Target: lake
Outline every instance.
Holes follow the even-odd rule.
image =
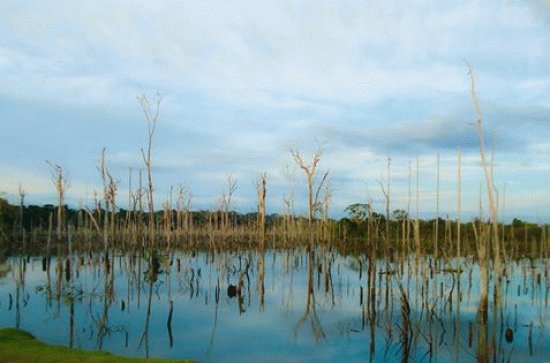
[[[202,362],[365,362],[399,361],[404,362],[475,362],[482,356],[506,362],[539,362],[550,359],[550,340],[548,304],[548,259],[524,259],[506,261],[505,275],[499,280],[493,276],[489,281],[489,308],[487,321],[478,320],[480,270],[472,257],[435,261],[429,256],[411,255],[386,259],[366,255],[348,256],[319,246],[312,254],[305,248],[290,250],[244,250],[228,252],[186,251],[176,250],[167,255],[114,251],[106,258],[103,253],[83,251],[48,260],[39,255],[9,256],[0,264],[0,327],[20,327],[46,343],[90,350],[103,350],[122,355],[141,357],[190,358]]]

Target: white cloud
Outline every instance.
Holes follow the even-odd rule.
[[[545,154],[550,155],[550,142],[539,142],[532,145],[531,144],[531,149],[532,151],[535,155],[540,154]]]
[[[376,181],[385,177],[385,153],[393,158],[396,197],[405,195],[409,160],[420,154],[424,195],[431,204],[436,148],[442,148],[441,181],[452,188],[456,174],[455,155],[445,143],[454,141],[459,130],[439,121],[441,113],[467,120],[473,112],[464,109],[464,100],[468,100],[469,86],[462,59],[470,61],[477,71],[479,96],[484,105],[548,106],[549,25],[530,2],[416,2],[411,5],[364,2],[277,2],[136,3],[124,2],[79,3],[58,1],[54,3],[0,4],[0,31],[4,35],[0,47],[0,102],[18,98],[28,108],[40,102],[45,111],[49,105],[60,106],[59,117],[74,118],[74,111],[104,110],[108,121],[124,125],[117,137],[126,142],[107,158],[115,167],[142,166],[139,148],[124,137],[138,135],[133,127],[144,127],[135,94],[157,90],[166,95],[160,127],[153,146],[159,193],[183,179],[201,191],[203,200],[219,191],[226,176],[233,172],[243,184],[240,204],[250,199],[253,180],[260,171],[268,171],[279,194],[288,182],[281,172],[285,164],[292,164],[287,151],[293,146],[307,153],[322,141],[329,141],[321,165],[330,169],[339,190],[335,193],[344,203],[364,194],[365,182],[373,193],[378,193]],[[545,161],[537,162],[537,153],[547,152],[548,146],[541,142],[527,147],[532,164],[510,152],[501,163],[505,180],[513,180],[511,171],[529,173],[547,169]],[[2,176],[2,184],[12,192],[20,179],[36,194],[50,189],[48,177],[13,171]],[[476,153],[463,155],[465,182],[479,179]],[[100,149],[105,138],[96,136],[96,140],[70,140],[71,147],[80,142],[85,150]],[[16,159],[30,151],[17,149],[15,139],[4,153]],[[81,160],[69,160],[66,168],[80,170]],[[401,143],[427,146],[403,151]],[[85,193],[85,185],[78,186],[76,174],[74,191]],[[124,109],[124,117],[114,116],[113,108]],[[69,154],[62,145],[56,145],[59,155]],[[535,129],[528,125],[520,129],[526,134]],[[373,141],[371,145],[361,144],[363,139]],[[515,123],[522,115],[510,116]]]
[[[40,173],[13,165],[5,164],[0,164],[0,179],[3,183],[0,191],[8,194],[13,203],[17,197],[18,199],[20,185],[27,196],[27,200],[38,197],[43,203],[55,203],[55,187],[53,183],[51,175],[46,172]],[[65,176],[68,181],[68,187],[66,191],[66,198],[73,202],[75,202],[92,197],[93,190],[100,190],[100,187],[77,179],[73,180],[70,173],[65,172]],[[43,170],[47,170],[46,166]]]
[[[456,30],[459,25],[469,31],[480,25],[475,20],[493,11],[492,6],[465,6],[445,8],[422,5],[414,12],[400,6],[360,5],[341,6],[333,3],[323,3],[312,6],[306,3],[286,7],[276,3],[260,7],[238,4],[230,7],[233,11],[222,10],[216,5],[195,6],[183,5],[170,7],[118,4],[86,6],[70,4],[61,12],[47,6],[16,13],[11,17],[21,20],[8,22],[6,27],[14,34],[21,24],[28,25],[16,39],[35,38],[29,29],[41,25],[40,36],[29,44],[40,52],[37,79],[28,79],[27,83],[38,84],[51,67],[88,73],[87,78],[99,71],[102,75],[92,80],[101,84],[118,84],[117,79],[127,78],[138,84],[170,88],[185,87],[191,82],[195,88],[205,88],[221,99],[246,105],[274,101],[265,95],[265,90],[323,98],[366,101],[398,93],[464,91],[466,83],[460,57],[436,57],[441,52],[461,53],[446,46],[464,47]],[[65,92],[84,92],[91,86],[81,78],[74,79],[60,74],[50,75],[52,84],[72,84]],[[497,30],[504,26],[497,17],[493,17]],[[105,86],[97,93],[113,91]],[[480,37],[490,36],[482,30]],[[49,69],[43,62],[50,62]],[[59,25],[66,20],[66,26]]]
[[[519,84],[518,88],[529,91],[539,91],[550,88],[550,77],[543,77],[545,78],[528,79],[521,82]]]

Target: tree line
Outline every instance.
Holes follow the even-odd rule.
[[[0,197],[0,240],[4,243],[18,243],[24,238],[37,242],[44,241],[49,232],[55,236],[54,229],[58,223],[56,219],[58,215],[64,215],[64,229],[85,235],[85,231],[89,231],[88,237],[93,236],[100,240],[104,230],[109,227],[109,238],[120,241],[131,226],[146,226],[153,219],[159,237],[172,238],[173,242],[189,241],[189,235],[193,235],[195,244],[207,241],[212,234],[224,240],[259,240],[258,231],[262,225],[265,233],[271,239],[296,243],[305,237],[310,229],[309,218],[278,213],[264,215],[264,221],[259,223],[260,215],[256,212],[242,213],[235,211],[207,210],[183,211],[179,210],[155,211],[151,219],[148,211],[132,211],[122,208],[117,210],[111,215],[108,209],[98,207],[94,209],[80,208],[72,208],[65,204],[61,214],[58,213],[58,207],[52,204],[36,205],[17,205],[9,203],[6,199]],[[434,238],[438,238],[439,242],[453,246],[459,222],[447,218],[423,219],[418,220],[418,232],[415,232],[414,222],[404,210],[397,209],[390,213],[390,218],[386,219],[386,214],[375,211],[367,203],[356,203],[348,206],[345,210],[348,216],[338,219],[330,219],[324,222],[321,218],[312,217],[313,229],[321,239],[338,245],[365,244],[372,245],[372,243],[394,245],[412,243],[416,237],[420,239],[425,252],[433,251]],[[547,227],[515,218],[511,223],[502,223],[499,229],[503,243],[529,246],[547,240]],[[476,238],[476,226],[484,223],[478,219],[460,223],[463,241],[475,243]],[[328,223],[328,235],[323,233],[323,223]],[[147,233],[144,227],[141,233]]]

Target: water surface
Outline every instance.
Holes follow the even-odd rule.
[[[114,252],[107,258],[98,253],[81,252],[58,258],[52,257],[49,266],[42,256],[10,256],[0,266],[0,326],[24,328],[46,343],[93,350],[103,350],[126,356],[180,358],[191,358],[200,362],[315,361],[337,362],[386,361],[465,362],[478,360],[479,354],[484,352],[500,361],[540,362],[550,357],[550,342],[548,304],[548,260],[524,260],[508,262],[505,277],[499,283],[500,291],[498,299],[494,299],[495,279],[491,279],[488,321],[482,325],[476,317],[479,301],[479,268],[471,258],[435,263],[428,257],[384,260],[359,256],[347,256],[319,248],[310,269],[309,262],[312,256],[303,250],[288,251],[190,252],[178,251],[152,258],[146,254]],[[456,271],[460,264],[462,273]]]

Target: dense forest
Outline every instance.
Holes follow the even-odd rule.
[[[144,211],[131,211],[121,208],[112,213],[100,207],[93,209],[77,209],[64,205],[60,214],[58,207],[51,204],[39,205],[14,205],[0,197],[0,240],[7,247],[21,247],[22,242],[29,242],[38,249],[50,240],[61,242],[70,234],[89,240],[88,247],[101,247],[107,238],[115,245],[120,243],[125,245],[145,234],[149,221],[149,213]],[[443,247],[449,252],[457,247],[458,233],[467,253],[468,247],[474,248],[481,228],[487,224],[477,219],[458,225],[457,221],[443,218],[426,220],[409,218],[405,210],[394,210],[387,219],[385,214],[372,211],[369,205],[357,203],[346,207],[347,216],[338,220],[314,218],[314,233],[319,241],[341,248],[369,248],[374,242],[379,250],[405,245],[412,247],[417,242],[423,251],[430,252]],[[169,243],[181,246],[223,248],[226,244],[253,246],[259,242],[259,214],[216,210],[172,210],[156,211],[153,216],[157,244],[162,245]],[[512,223],[500,224],[501,241],[510,252],[541,253],[548,241],[548,226],[525,222],[515,218]],[[290,247],[307,243],[308,218],[290,215],[273,213],[265,216],[265,239],[271,247]],[[63,219],[58,223],[59,215]]]

